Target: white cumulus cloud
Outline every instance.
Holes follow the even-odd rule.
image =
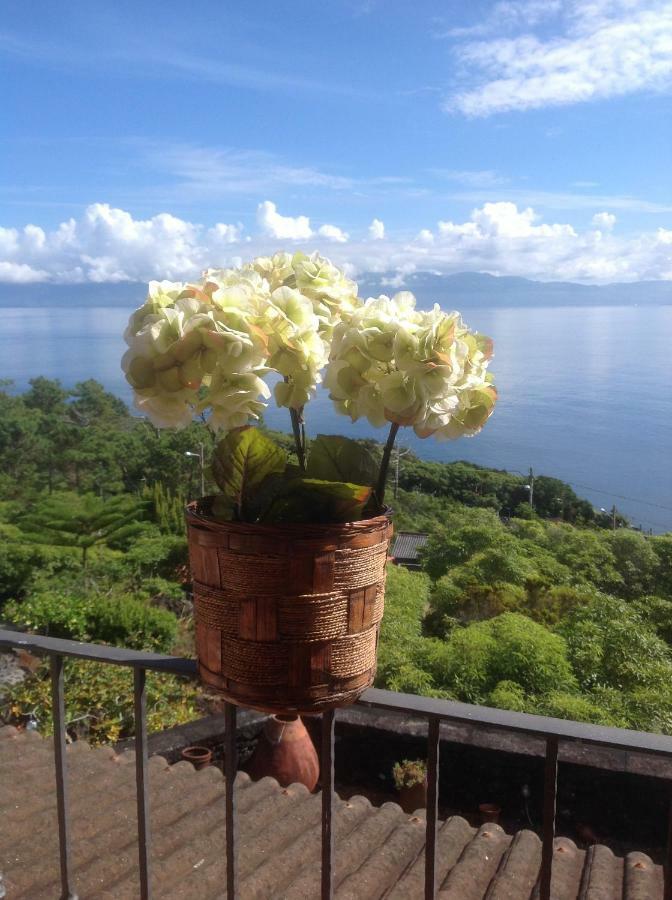
[[[517,275],[540,280],[566,280],[590,283],[666,279],[672,281],[672,229],[661,228],[632,235],[614,233],[615,216],[608,212],[596,212],[592,222],[582,230],[566,221],[544,221],[531,205],[518,205],[512,201],[485,202],[474,208],[468,217],[446,217],[419,230],[416,235],[387,233],[383,241],[369,230],[363,240],[352,239],[337,225],[323,225],[314,232],[307,216],[282,216],[270,200],[258,208],[259,233],[245,236],[241,224],[203,224],[190,222],[165,212],[147,219],[135,219],[129,212],[100,203],[87,207],[78,218],[71,218],[49,231],[33,223],[21,228],[0,228],[0,281],[16,283],[50,281],[63,283],[133,281],[192,278],[208,267],[234,265],[243,259],[284,249],[319,250],[354,276],[366,272],[380,273],[390,287],[400,287],[412,272],[428,271],[443,274],[465,271],[486,272],[497,275]]]
[[[338,227],[330,224],[325,224],[318,229],[318,235],[336,243],[346,243],[349,239],[349,235]]]
[[[468,40],[457,49],[458,58],[468,75],[469,86],[452,94],[445,103],[445,109],[473,116],[485,116],[499,112],[562,105],[629,94],[645,90],[669,90],[672,85],[672,3],[668,0],[566,0],[562,6],[562,30],[539,35],[529,31],[530,21],[525,24],[529,27],[517,35],[479,40]],[[470,37],[485,33],[482,27]]]
[[[163,212],[147,220],[134,219],[129,212],[101,203],[89,205],[79,219],[70,218],[48,233],[33,224],[20,229],[0,227],[0,279],[7,281],[29,281],[52,280],[64,282],[107,282],[156,278],[175,278],[197,274],[220,255],[223,247],[227,248],[241,240],[242,226],[219,223],[208,229]]]
[[[308,217],[304,216],[291,217],[281,215],[277,210],[276,204],[268,200],[259,204],[257,212],[257,221],[263,232],[271,237],[279,239],[298,240],[308,239],[312,236],[313,232],[310,226],[310,221]]]
[[[606,212],[601,212],[594,215],[592,219],[592,224],[597,228],[604,231],[611,231],[616,223],[616,215]]]
[[[373,240],[382,240],[385,236],[385,227],[383,221],[375,217],[370,224],[368,230],[369,237]]]

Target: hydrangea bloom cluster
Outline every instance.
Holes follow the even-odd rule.
[[[486,368],[492,355],[492,341],[467,329],[457,312],[443,313],[437,305],[429,312],[417,310],[414,296],[407,292],[359,301],[356,284],[328,260],[318,255],[278,253],[272,257],[260,257],[238,268],[207,270],[200,280],[191,283],[151,282],[146,303],[132,315],[124,337],[129,347],[121,363],[135,394],[136,404],[157,426],[179,428],[189,424],[195,414],[205,412],[212,429],[227,431],[259,418],[271,394],[263,378],[271,371],[282,376],[274,388],[277,405],[301,411],[313,393],[327,364],[325,383],[338,412],[348,415],[353,421],[365,416],[372,425],[412,426],[419,437],[454,438],[477,433],[492,412],[497,396]]]
[[[369,299],[334,328],[331,355],[325,381],[337,410],[355,420],[364,417],[377,428],[388,422],[403,426],[412,426],[419,437],[433,436],[444,439],[476,434],[486,422],[494,407],[497,395],[487,368],[492,352],[492,343],[489,338],[468,330],[457,312],[443,313],[437,305],[429,312],[416,310],[414,295],[403,291],[392,298],[385,296]]]
[[[329,342],[335,325],[357,306],[356,285],[326,259],[318,255],[280,253],[270,258],[259,258],[239,268],[206,271],[201,279],[193,283],[151,282],[146,303],[132,315],[124,336],[129,348],[121,361],[127,380],[134,389],[136,406],[159,427],[182,428],[190,423],[195,413],[208,412],[210,426],[216,430],[230,430],[258,417],[271,394],[262,377],[273,370],[284,378],[276,385],[275,398],[279,405],[301,410],[321,378],[320,372],[328,360]]]

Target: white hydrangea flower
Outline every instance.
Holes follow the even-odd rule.
[[[270,398],[271,392],[257,372],[247,372],[242,374],[227,376],[216,374],[212,379],[207,399],[200,407],[201,411],[210,407],[211,412],[208,418],[208,425],[215,431],[223,430],[227,431],[248,424],[250,418],[258,420],[266,406],[265,400]],[[262,375],[266,370],[261,370]]]
[[[430,312],[417,311],[411,292],[359,301],[356,284],[327,259],[319,255],[277,253],[236,268],[208,269],[196,283],[152,281],[144,305],[131,315],[124,337],[129,346],[121,365],[134,391],[136,404],[159,427],[184,427],[197,412],[206,412],[213,429],[232,429],[261,414],[271,393],[261,377],[272,370],[283,377],[274,390],[276,404],[300,411],[312,396],[328,361],[325,381],[337,410],[355,420],[365,416],[376,428],[387,422],[412,426],[419,436],[453,437],[477,432],[492,411],[497,396],[486,370],[492,354],[492,341],[468,330],[457,313],[443,313],[437,305]]]
[[[183,391],[178,393],[164,394],[158,393],[152,394],[136,393],[135,404],[136,408],[146,415],[158,427],[171,428],[177,430],[188,426],[193,420],[196,393],[191,391]]]
[[[437,305],[429,313],[416,310],[414,296],[407,291],[390,298],[386,296],[369,299],[334,329],[331,358],[324,382],[338,411],[354,420],[364,417],[377,428],[386,421],[402,426],[412,426],[420,438],[435,434],[441,439],[476,433],[488,418],[496,402],[496,394],[486,370],[492,351],[492,341],[466,329],[458,313],[443,313]]]
[[[298,409],[305,404],[320,378],[319,373],[327,362],[328,348],[319,333],[319,322],[310,300],[297,290],[284,286],[273,291],[262,316],[263,326],[267,331],[269,348],[268,365],[290,381],[296,387],[296,391],[290,391],[289,387],[276,390],[276,399],[279,405],[288,405]]]
[[[121,365],[135,393],[136,404],[160,427],[183,427],[195,413],[210,411],[209,422],[214,429],[231,429],[259,416],[271,394],[260,377],[273,369],[285,379],[274,390],[277,404],[300,410],[312,396],[329,356],[328,335],[342,308],[350,312],[356,303],[356,285],[346,279],[343,273],[320,255],[278,253],[271,257],[260,257],[238,268],[207,269],[200,280],[191,283],[151,281],[145,305],[132,314],[124,336],[128,346]]]

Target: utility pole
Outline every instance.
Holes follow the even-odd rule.
[[[185,451],[185,456],[198,458],[200,465],[200,474],[201,492],[200,496],[204,498],[205,492],[205,469],[204,446],[203,442],[199,442],[199,453],[195,453],[190,451]]]
[[[532,467],[530,467],[529,472],[529,501],[530,505],[534,510],[534,473]]]
[[[617,523],[617,518],[616,520],[617,510],[615,504],[614,504],[611,511],[612,517],[612,530],[616,531]]]
[[[395,475],[393,496],[396,499],[398,495],[399,481],[400,458],[406,455],[410,452],[410,448],[404,448],[403,452],[398,445],[395,449],[395,458],[394,462],[395,466]]]

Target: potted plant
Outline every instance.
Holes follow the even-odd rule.
[[[272,712],[311,712],[353,700],[374,680],[378,631],[383,609],[386,555],[392,530],[384,495],[390,457],[399,427],[413,427],[418,437],[454,438],[479,431],[491,413],[497,396],[486,368],[493,351],[491,340],[466,329],[458,313],[417,310],[411,293],[359,300],[356,284],[320,255],[278,253],[232,269],[209,270],[194,283],[151,282],[146,303],[132,315],[125,336],[129,348],[121,362],[138,406],[157,427],[184,427],[200,414],[221,437],[212,457],[212,475],[222,493],[190,504],[187,512],[199,669],[202,680],[235,703]],[[364,417],[375,426],[390,425],[381,458],[362,444],[339,435],[319,436],[308,445],[305,432],[305,408],[323,375],[336,411],[354,421]],[[294,440],[295,460],[251,422],[258,420],[272,393],[264,379],[274,379],[274,402],[288,410]]]
[[[427,766],[424,760],[405,760],[395,763],[392,772],[395,786],[399,794],[400,805],[405,812],[411,814],[419,809],[426,808],[427,802]]]

